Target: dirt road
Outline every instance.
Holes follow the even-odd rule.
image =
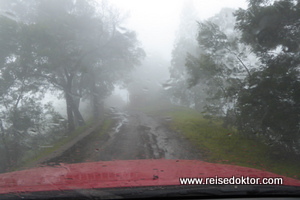
[[[169,120],[171,119],[154,118],[138,111],[127,111],[121,112],[119,111],[114,113],[116,121],[115,126],[110,131],[108,135],[100,140],[92,140],[81,142],[73,149],[67,152],[61,157],[51,161],[57,163],[64,162],[64,163],[100,161],[121,160],[150,159],[158,159],[162,158],[169,159],[193,159],[201,160],[201,153],[188,141],[179,133],[169,130],[164,124],[164,120]]]

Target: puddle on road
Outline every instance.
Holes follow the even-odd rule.
[[[119,132],[120,132],[121,127],[128,122],[128,116],[130,116],[125,113],[116,113],[117,115],[118,116],[114,117],[114,119],[118,119],[117,125],[114,128],[113,126],[113,130],[110,135],[112,136],[113,135]]]

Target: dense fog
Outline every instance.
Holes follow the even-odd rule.
[[[0,172],[9,171],[23,165],[29,160],[40,156],[45,149],[54,147],[66,138],[79,134],[92,124],[99,123],[108,119],[118,119],[116,131],[126,125],[130,115],[137,121],[143,119],[152,127],[135,122],[127,129],[137,134],[155,129],[156,135],[143,140],[158,143],[149,146],[154,149],[153,158],[174,157],[169,153],[162,154],[160,149],[168,150],[159,131],[162,126],[151,120],[149,116],[161,121],[172,121],[176,117],[156,116],[155,109],[166,112],[179,107],[200,113],[203,119],[236,133],[237,137],[258,141],[270,152],[274,152],[272,148],[277,149],[272,156],[290,159],[299,158],[300,150],[300,84],[299,77],[300,55],[300,2],[295,0],[262,1],[213,0],[208,2],[195,0],[146,0],[63,0],[0,0],[0,8],[0,141]],[[193,124],[193,120],[186,120],[181,123]],[[176,141],[170,149],[175,151],[174,144],[186,143]],[[141,159],[148,151],[144,154],[139,153],[136,158]],[[175,131],[180,133],[184,131],[176,126]],[[195,125],[196,129],[202,130],[200,125]],[[130,128],[136,125],[139,131]],[[129,140],[135,141],[137,137],[133,137]]]

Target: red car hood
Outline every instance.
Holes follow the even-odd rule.
[[[209,163],[201,161],[187,160],[163,160],[137,160],[115,161],[109,161],[73,164],[63,164],[53,167],[41,167],[20,171],[0,174],[0,194],[4,194],[18,192],[28,192],[49,191],[66,190],[104,188],[129,187],[150,186],[180,185],[179,178],[188,177],[206,178],[207,177],[242,177],[260,178],[271,177],[283,177],[283,185],[300,186],[300,181],[268,172],[250,168],[231,165]]]

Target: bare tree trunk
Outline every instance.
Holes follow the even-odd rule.
[[[68,124],[68,128],[69,132],[74,131],[75,129],[74,117],[73,114],[71,102],[72,101],[71,97],[72,98],[68,92],[66,91],[65,90],[65,95],[67,110]]]
[[[9,148],[7,144],[5,136],[5,132],[2,124],[2,120],[0,118],[0,123],[1,139],[4,146],[5,156],[6,163],[5,161],[4,165],[4,167],[3,165],[5,172],[11,165],[11,156],[9,152]]]
[[[92,74],[92,94],[91,99],[93,111],[93,114],[94,120],[98,120],[99,119],[101,115],[100,116],[101,111],[100,109],[99,94],[100,96],[99,91],[97,91],[96,83],[94,74]]]
[[[85,124],[85,122],[79,110],[79,103],[78,106],[74,103],[73,97],[72,97],[69,89],[66,90],[68,91],[65,91],[66,102],[67,108],[68,123],[68,127],[69,131],[74,131],[76,126],[75,127],[75,123],[80,126],[86,125]]]
[[[76,118],[76,123],[80,126],[84,125],[85,123],[83,118],[80,112],[79,111],[79,100],[77,105],[76,105],[72,96],[72,87],[73,75],[69,73],[68,73],[67,69],[64,70],[65,74],[66,82],[64,89],[65,96],[67,109],[68,123],[68,129],[70,132],[75,130],[75,120]]]
[[[79,98],[75,100],[74,99],[73,97],[72,99],[72,108],[75,120],[76,125],[80,126],[84,126],[85,124],[84,118],[82,116],[79,110],[80,100],[80,98]]]
[[[93,106],[93,115],[94,119],[98,119],[100,115],[99,114],[99,106],[97,94],[93,94],[92,98],[94,99],[92,100]]]

